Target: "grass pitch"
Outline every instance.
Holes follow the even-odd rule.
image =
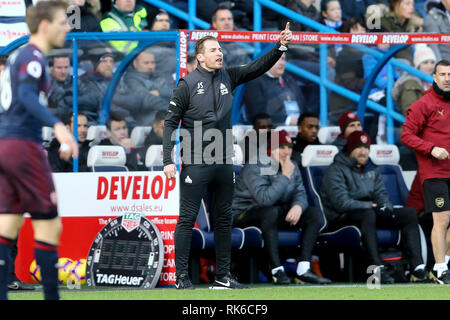
[[[198,285],[195,290],[182,291],[171,288],[139,289],[131,289],[112,287],[91,287],[83,286],[79,289],[70,290],[65,287],[61,287],[60,293],[63,300],[182,300],[308,300],[450,300],[450,286],[446,285],[424,284],[407,284],[381,285],[379,289],[369,289],[366,284],[336,284],[325,286],[302,285],[276,286],[264,284],[253,284],[249,290],[210,290],[207,285]],[[43,300],[42,290],[38,289],[33,292],[28,291],[10,292],[8,296],[10,300]]]

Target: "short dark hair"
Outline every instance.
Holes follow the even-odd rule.
[[[218,42],[217,38],[214,38],[216,37],[209,35],[207,35],[205,36],[196,42],[195,49],[195,57],[198,53],[199,54],[204,52],[204,43],[209,40],[216,41]]]
[[[49,0],[45,1],[40,1],[35,4],[37,5],[32,5],[27,8],[25,20],[31,35],[38,33],[38,28],[41,22],[45,20],[52,22],[54,18],[55,12],[59,9],[63,9],[65,12],[68,6],[66,2],[59,0]]]
[[[111,122],[114,121],[118,122],[125,121],[126,123],[125,117],[123,113],[118,111],[111,111],[109,115],[109,116],[105,122],[105,124],[108,130],[111,130]]]
[[[255,127],[256,122],[259,120],[264,119],[268,119],[272,120],[271,116],[269,114],[262,112],[261,113],[257,113],[254,117],[252,123],[253,127]]]
[[[165,119],[167,112],[166,110],[158,110],[155,115],[154,119],[154,123],[160,123],[161,121],[165,120]]]
[[[305,118],[319,118],[317,114],[312,112],[311,112],[308,111],[301,114],[297,121],[297,126],[301,125]]]
[[[436,74],[437,70],[437,67],[440,66],[450,66],[450,61],[445,59],[443,59],[441,60],[435,64],[433,72],[433,74]]]

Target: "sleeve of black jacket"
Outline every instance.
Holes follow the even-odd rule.
[[[259,58],[248,64],[242,66],[238,66],[232,67],[226,69],[230,76],[232,83],[232,90],[234,90],[237,86],[241,84],[252,80],[262,75],[268,71],[280,58],[284,52],[279,50],[281,44],[279,41],[272,49]]]
[[[180,120],[181,120],[184,112],[189,106],[189,89],[186,82],[181,78],[177,86],[174,90],[169,105],[167,114],[165,118],[165,121],[163,133],[163,162],[164,166],[168,165],[173,163],[171,156],[171,153],[175,143],[175,139],[172,139],[172,135],[174,135],[174,131],[178,128]]]

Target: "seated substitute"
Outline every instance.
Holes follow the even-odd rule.
[[[146,153],[149,147],[153,145],[162,145],[163,131],[164,127],[165,119],[167,112],[166,110],[160,110],[156,112],[154,120],[152,125],[152,129],[146,138],[144,142],[144,146],[142,150],[139,150],[140,155],[141,159],[145,159]]]
[[[354,131],[362,131],[362,125],[360,119],[357,114],[351,111],[344,112],[339,118],[338,122],[341,132],[338,136],[333,143],[340,151],[344,148],[347,142],[347,137]]]
[[[278,229],[293,230],[303,229],[300,245],[300,257],[294,281],[298,283],[306,283],[327,284],[331,281],[314,273],[310,267],[310,262],[313,248],[320,230],[321,223],[319,210],[308,205],[306,193],[299,168],[291,159],[292,149],[292,141],[286,131],[281,130],[278,135],[273,133],[271,145],[273,149],[268,149],[269,154],[279,165],[277,173],[273,175],[264,175],[263,164],[246,164],[242,170],[235,186],[232,204],[233,226],[243,228],[250,226],[256,226],[261,229],[264,242],[264,247],[267,253],[273,281],[274,284],[287,284],[291,283],[285,272],[280,259],[278,249]],[[272,141],[278,136],[278,144]]]
[[[401,229],[403,246],[406,250],[410,269],[410,281],[415,282],[424,282],[429,280],[421,254],[421,247],[417,215],[414,209],[407,207],[394,209],[377,166],[369,159],[370,141],[368,134],[363,131],[355,131],[347,137],[347,142],[343,150],[336,155],[333,162],[325,171],[321,191],[321,196],[325,214],[328,222],[328,229],[333,230],[350,225],[355,225],[360,229],[363,246],[368,256],[368,265],[375,265],[380,267],[380,283],[394,283],[393,279],[383,266],[378,253],[378,243],[376,229],[380,228]]]

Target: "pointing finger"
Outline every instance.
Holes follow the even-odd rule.
[[[290,30],[290,22],[287,22],[286,25],[285,30],[288,31]]]

